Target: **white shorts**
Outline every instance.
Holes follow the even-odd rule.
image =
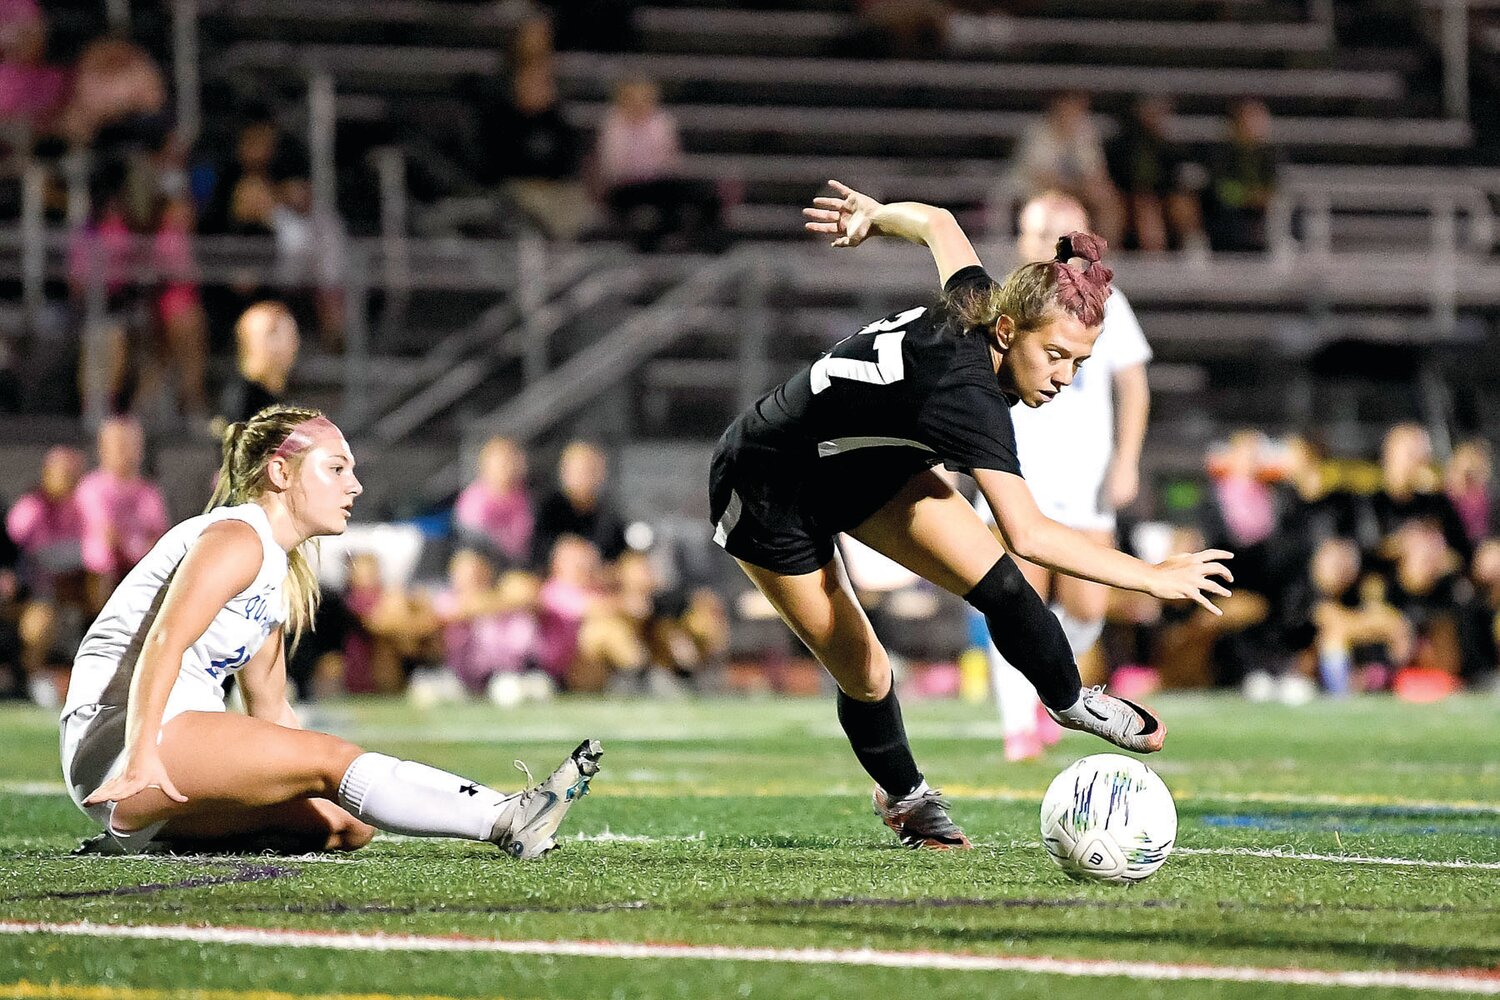
[[[125,763],[126,707],[94,703],[78,707],[63,718],[60,725],[60,745],[63,776],[70,796],[76,805],[114,839],[126,853],[136,853],[152,840],[164,824],[159,823],[137,830],[122,833],[113,828],[112,819],[115,804],[111,802],[85,806],[82,801],[96,789],[120,773]],[[169,695],[162,719],[163,726],[174,717],[188,711],[225,712],[223,699],[202,683],[178,679]]]

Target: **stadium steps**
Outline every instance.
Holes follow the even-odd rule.
[[[953,21],[944,58],[1024,57],[1029,61],[1060,62],[1126,61],[1156,65],[1191,65],[1209,50],[1220,65],[1277,66],[1313,55],[1329,55],[1334,47],[1331,27],[1310,21],[1229,23],[1170,20],[988,16],[960,15]],[[834,56],[862,29],[859,17],[831,11],[768,11],[698,7],[647,7],[637,10],[635,21],[646,47],[654,52],[731,55]]]

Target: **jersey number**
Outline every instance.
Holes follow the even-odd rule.
[[[830,387],[832,378],[842,378],[869,384],[888,385],[904,379],[904,362],[902,352],[903,328],[924,314],[927,307],[916,307],[890,317],[871,323],[853,335],[878,334],[874,339],[876,358],[874,362],[833,356],[832,351],[814,363],[810,372],[812,393],[817,394]]]

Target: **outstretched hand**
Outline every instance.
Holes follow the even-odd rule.
[[[836,180],[830,180],[829,184],[841,197],[815,197],[812,207],[802,209],[806,218],[805,229],[813,233],[836,236],[831,245],[837,248],[856,247],[872,234],[872,217],[874,212],[883,206],[878,201],[858,192]]]
[[[169,798],[178,803],[187,802],[187,797],[177,790],[160,758],[154,751],[148,754],[130,759],[122,773],[106,782],[89,795],[84,801],[85,806],[126,800],[138,793],[152,787],[159,789]]]
[[[1233,553],[1215,549],[1173,556],[1155,565],[1157,578],[1151,590],[1152,595],[1163,600],[1189,599],[1194,601],[1215,615],[1223,615],[1221,611],[1205,594],[1230,597],[1230,590],[1214,578],[1222,579],[1226,583],[1233,583],[1232,573],[1219,561],[1233,559]]]

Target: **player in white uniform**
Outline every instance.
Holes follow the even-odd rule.
[[[1046,516],[1080,531],[1101,544],[1115,545],[1115,510],[1134,501],[1139,489],[1139,464],[1150,406],[1145,367],[1152,353],[1125,294],[1116,288],[1106,301],[1102,328],[1088,363],[1045,409],[1013,408],[1012,415],[1021,465],[1039,508]],[[1102,630],[1108,596],[1107,586],[1018,560],[1026,579],[1050,605],[1062,625],[1075,658],[1081,660],[1096,643]],[[1032,685],[990,645],[992,687],[1001,713],[1007,760],[1035,757],[1061,733],[1044,710]],[[1044,259],[1063,233],[1088,228],[1087,212],[1075,198],[1059,192],[1047,192],[1028,201],[1018,217],[1017,256],[1022,261]]]
[[[106,831],[90,842],[94,851],[134,853],[154,845],[177,850],[274,842],[283,849],[352,850],[369,843],[377,828],[404,834],[490,841],[515,857],[534,858],[552,849],[561,819],[598,769],[599,744],[586,740],[544,783],[509,796],[420,763],[369,752],[337,737],[301,729],[286,696],[284,631],[297,635],[309,624],[319,596],[303,547],[316,536],[342,534],[361,489],[348,445],[335,425],[316,410],[276,405],[225,431],[223,466],[209,511],[173,527],[117,587],[79,649],[61,722],[62,767],[71,798]],[[248,714],[226,712],[221,681],[229,675],[238,678]]]

